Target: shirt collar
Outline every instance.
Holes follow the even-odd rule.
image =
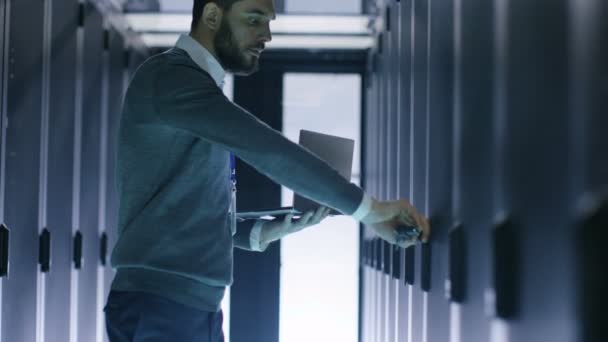
[[[226,73],[222,66],[212,54],[203,46],[189,35],[185,34],[181,34],[175,46],[187,52],[191,59],[200,67],[211,75],[218,87],[222,88],[223,86]]]

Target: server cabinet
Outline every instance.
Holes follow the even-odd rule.
[[[411,176],[412,156],[411,149],[412,145],[411,140],[411,121],[412,115],[411,100],[412,96],[411,92],[412,88],[411,80],[412,74],[412,29],[413,1],[405,1],[399,6],[400,12],[400,62],[399,97],[399,114],[397,138],[395,142],[398,147],[397,168],[398,185],[397,188],[399,198],[411,199]],[[398,309],[399,324],[397,328],[397,336],[401,339],[407,340],[410,332],[410,326],[409,321],[412,316],[410,308],[412,288],[407,284],[405,275],[408,271],[407,260],[407,252],[404,251],[402,256],[404,263],[404,273],[401,281]]]
[[[118,215],[119,199],[117,186],[116,163],[118,136],[122,106],[125,91],[124,84],[124,79],[127,72],[127,67],[125,57],[124,40],[116,31],[110,31],[109,52],[109,87],[108,92],[109,96],[108,101],[108,142],[106,200],[106,226],[104,227],[107,238],[107,243],[105,250],[100,251],[106,267],[105,276],[105,292],[104,301],[107,297],[115,272],[112,268],[109,261],[109,254],[116,242],[118,233]]]
[[[366,160],[361,168],[365,168],[365,175],[362,181],[370,194],[375,195],[374,191],[376,168],[376,145],[374,139],[375,125],[376,121],[375,116],[377,97],[375,96],[376,92],[376,77],[374,73],[377,59],[375,50],[373,48],[368,54],[368,74],[365,78],[366,82],[367,103],[364,119],[365,124],[363,128],[364,133],[363,142],[363,148],[365,152],[362,160]],[[374,233],[370,229],[364,228],[364,235],[369,241],[369,265],[367,268],[367,275],[365,285],[367,298],[365,300],[367,309],[364,315],[365,321],[364,336],[363,341],[373,341],[375,334],[376,312],[376,276],[374,268],[376,260],[375,255]]]
[[[452,279],[453,300],[461,304],[461,324],[462,339],[468,341],[487,341],[489,337],[489,321],[484,312],[484,294],[490,287],[491,254],[491,233],[494,217],[494,208],[493,204],[495,191],[493,167],[494,151],[493,147],[494,107],[493,97],[494,80],[494,7],[492,2],[462,0],[459,5],[457,29],[460,33],[456,53],[459,57],[456,67],[458,71],[457,86],[459,90],[454,109],[458,114],[457,118],[459,127],[457,145],[459,159],[456,182],[459,190],[454,199],[457,203],[454,215],[461,231],[454,231],[452,244],[454,251],[451,256],[462,260],[463,264],[451,274]]]
[[[4,127],[5,119],[5,80],[4,73],[6,68],[4,55],[6,51],[5,40],[5,13],[6,5],[5,0],[0,0],[0,17],[3,23],[0,27],[0,74],[1,78],[0,87],[0,146],[0,170],[0,198],[4,199],[4,185],[5,145],[4,141],[5,133]],[[0,226],[0,337],[2,333],[2,286],[3,278],[6,276],[8,264],[8,248],[10,236],[10,232],[4,223],[4,218],[3,203],[0,206],[0,220],[2,223]]]
[[[47,198],[48,229],[51,234],[51,265],[46,284],[45,324],[43,334],[47,341],[69,341],[70,321],[69,317],[70,305],[72,254],[72,207],[73,199],[74,131],[76,83],[76,74],[74,66],[76,62],[76,34],[78,27],[78,4],[76,0],[69,1],[53,1],[51,9],[51,27],[49,97],[48,187]]]
[[[79,231],[82,235],[82,266],[79,271],[78,312],[78,342],[93,342],[96,338],[98,316],[102,314],[101,305],[97,300],[99,255],[99,230],[98,226],[99,214],[101,130],[101,107],[103,68],[102,62],[103,46],[103,20],[101,14],[95,10],[92,5],[87,4],[84,22],[84,44],[83,59],[84,63],[82,111],[81,159],[80,190]]]
[[[374,134],[373,139],[374,158],[373,165],[373,183],[372,192],[378,199],[381,195],[380,188],[382,164],[382,159],[380,147],[380,131],[381,123],[378,119],[381,112],[383,98],[381,94],[382,60],[383,45],[381,37],[377,37],[377,49],[374,56],[374,92],[376,100],[374,104],[374,114],[370,115],[373,121],[373,130]],[[384,290],[381,271],[382,263],[380,256],[381,250],[381,245],[376,237],[374,245],[374,251],[375,267],[373,270],[373,277],[375,293],[374,296],[374,311],[373,334],[373,340],[380,340],[384,322],[382,318],[384,298],[383,296]]]
[[[428,282],[428,319],[432,326],[427,332],[428,342],[441,342],[449,340],[449,303],[445,298],[444,286],[448,270],[447,266],[448,258],[448,231],[452,224],[452,167],[453,99],[453,16],[453,1],[431,1],[429,4],[431,13],[429,33],[429,99],[428,103],[429,127],[428,149],[429,153],[428,176],[428,191],[427,198],[429,210],[428,214],[432,230],[432,241],[426,248],[430,249],[430,265],[423,265],[423,269],[427,267],[429,272]],[[444,327],[438,329],[432,327]]]
[[[390,99],[389,114],[390,120],[387,134],[388,148],[387,152],[389,161],[388,184],[388,188],[387,195],[390,200],[395,200],[399,199],[399,173],[398,169],[399,151],[398,139],[400,115],[401,114],[400,101],[401,96],[399,86],[401,63],[400,65],[401,43],[401,13],[400,9],[401,3],[397,1],[389,1],[387,4],[387,22],[386,29],[389,33],[390,57],[391,70],[388,80],[388,87],[390,90]],[[391,317],[390,328],[391,342],[402,338],[399,334],[399,328],[402,323],[402,318],[399,311],[402,299],[405,293],[402,281],[401,283],[403,250],[401,248],[389,246],[391,249],[390,263],[391,261],[391,280],[392,294],[390,310]]]
[[[388,7],[389,9],[387,14],[388,22],[387,29],[390,33],[390,37],[391,55],[390,59],[391,71],[389,81],[390,94],[391,104],[389,108],[390,120],[388,134],[387,133],[389,147],[388,151],[390,164],[388,177],[391,181],[388,191],[388,195],[390,199],[398,199],[398,168],[397,168],[399,153],[397,144],[400,114],[399,102],[400,98],[399,88],[401,43],[400,28],[400,9],[401,3],[397,1],[390,1]]]
[[[570,202],[573,197],[568,188],[569,171],[564,164],[569,132],[568,101],[568,24],[568,3],[564,1],[537,1],[533,2],[516,0],[509,3],[508,10],[509,31],[507,61],[508,74],[506,102],[507,114],[505,122],[508,142],[505,162],[507,175],[507,205],[518,230],[524,236],[520,241],[521,258],[525,265],[521,271],[521,296],[517,299],[522,313],[528,318],[517,321],[511,332],[513,340],[533,340],[572,341],[576,339],[574,326],[578,320],[574,304],[573,269],[571,253],[571,227],[568,217]],[[542,17],[543,25],[538,25],[538,20]]]
[[[573,160],[572,164],[573,179],[572,184],[579,207],[576,211],[576,226],[573,233],[577,242],[577,269],[579,308],[582,325],[578,327],[579,340],[587,342],[600,342],[608,339],[604,310],[608,301],[605,290],[608,286],[608,280],[605,271],[608,256],[602,242],[607,239],[608,213],[608,160],[605,156],[605,152],[608,148],[608,139],[604,131],[608,125],[606,87],[605,79],[608,74],[608,34],[607,20],[602,20],[608,13],[608,5],[602,1],[571,1],[572,5],[571,9],[572,31],[570,45],[570,51],[573,80],[570,116],[572,131],[570,139],[570,155]]]
[[[378,36],[377,75],[377,93],[378,99],[377,108],[376,151],[378,160],[377,165],[377,172],[375,180],[375,192],[378,199],[385,200],[385,183],[386,165],[385,144],[386,129],[385,110],[387,101],[386,96],[386,77],[387,73],[386,52],[386,33],[381,31]],[[382,242],[378,239],[377,254],[377,264],[378,268],[377,277],[377,297],[378,295],[377,310],[376,339],[381,340],[386,339],[388,317],[387,316],[388,291],[387,290],[387,276],[383,273],[384,265],[384,260],[383,255],[384,247]]]
[[[412,203],[423,215],[426,208],[427,160],[427,134],[428,118],[427,103],[428,89],[427,85],[428,65],[428,23],[429,9],[427,0],[412,0],[412,43],[411,47],[412,63],[411,113],[410,139],[412,144],[411,149],[412,153],[411,157],[412,161],[410,178],[411,186],[410,191]],[[412,299],[411,336],[414,341],[422,340],[425,305],[422,291],[420,287],[421,253],[421,245],[413,246],[405,257],[411,259],[405,264],[410,268],[409,273],[414,276],[415,281],[411,282],[412,288]]]
[[[607,208],[608,162],[604,155],[608,145],[605,133],[606,121],[607,25],[602,19],[608,12],[608,6],[601,1],[566,0],[554,1],[411,1],[391,6],[400,6],[401,45],[395,53],[393,44],[384,43],[389,55],[400,54],[399,125],[396,137],[399,146],[397,163],[400,197],[413,199],[414,205],[430,216],[433,231],[432,244],[406,252],[403,278],[409,295],[398,301],[396,335],[383,335],[383,327],[376,324],[366,338],[373,340],[392,339],[440,341],[454,340],[479,341],[527,341],[551,339],[557,341],[602,341],[606,339],[602,310],[606,301],[603,246]],[[376,123],[369,117],[367,139],[375,143],[366,150],[381,160],[366,159],[369,169],[381,171],[367,187],[376,194],[390,197],[392,177],[392,97],[394,69],[374,73],[379,88],[369,92],[370,99],[388,106]],[[376,263],[391,262],[392,273],[401,259],[383,252],[387,246],[376,248]],[[424,331],[419,318],[426,311],[428,324],[443,328]],[[376,294],[376,310],[382,313],[383,296]],[[427,17],[420,18],[420,8],[427,7]]]
[[[5,25],[6,21],[5,17],[6,7],[6,0],[0,0],[0,19],[2,20],[2,24],[0,26],[0,80],[2,80],[0,83],[0,127],[5,127],[3,126],[4,118],[4,99],[5,95],[4,91],[5,85],[5,76],[4,78],[5,70],[5,54],[6,50],[5,41]],[[0,161],[3,157],[3,151],[4,150],[0,149]],[[2,139],[4,130],[0,130],[0,139]],[[0,179],[2,179],[4,170],[0,170]],[[1,287],[0,292],[1,294]],[[0,282],[1,285],[1,279]]]
[[[38,245],[41,149],[41,145],[42,83],[42,60],[44,9],[44,4],[38,1],[22,0],[7,2],[5,19],[8,54],[6,64],[7,87],[6,92],[4,131],[5,164],[3,209],[4,213],[4,224],[10,229],[8,277],[2,279],[2,324],[1,341],[16,341],[31,342],[35,341],[37,311]]]
[[[395,186],[395,180],[396,172],[395,168],[396,160],[395,152],[396,148],[395,141],[396,98],[395,94],[396,90],[393,86],[394,80],[397,76],[396,74],[395,53],[397,49],[395,42],[396,31],[393,19],[394,5],[394,1],[387,1],[383,12],[385,24],[384,27],[385,65],[386,63],[384,82],[386,98],[384,112],[385,117],[384,121],[385,129],[385,133],[382,137],[385,147],[383,151],[385,158],[385,169],[383,175],[384,180],[382,184],[384,191],[384,198],[387,200],[395,200],[396,195]],[[393,247],[386,242],[384,245],[384,271],[387,284],[386,320],[385,321],[386,337],[390,341],[395,339],[395,329],[398,318],[396,314],[398,283],[393,276]]]

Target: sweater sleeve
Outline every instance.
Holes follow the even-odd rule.
[[[269,245],[261,241],[261,234],[262,226],[265,221],[261,220],[256,220],[252,219],[248,220],[241,221],[237,223],[237,230],[234,236],[234,247],[244,250],[255,252],[264,252]]]
[[[308,150],[290,141],[279,132],[273,129],[239,106],[228,100],[206,72],[184,64],[167,64],[160,68],[154,81],[153,94],[147,99],[155,111],[153,121],[159,124],[181,129],[210,142],[219,145],[235,154],[241,159],[272,180],[289,188],[303,196],[348,215],[354,214],[364,201],[364,193],[362,189],[345,179],[334,169]]]

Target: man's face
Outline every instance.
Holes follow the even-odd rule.
[[[259,59],[260,55],[265,48],[265,44],[271,40],[271,35],[269,26],[269,22],[275,18],[273,0],[242,0],[233,4],[232,8],[223,15],[219,30],[214,39],[214,47],[220,61],[225,69],[237,75],[250,75],[259,69]]]

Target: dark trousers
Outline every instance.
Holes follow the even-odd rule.
[[[223,315],[222,311],[216,312],[205,312],[172,301],[163,297],[142,292],[133,292],[111,291],[106,305],[104,308],[107,332],[110,342],[224,342],[224,336],[222,331]]]

